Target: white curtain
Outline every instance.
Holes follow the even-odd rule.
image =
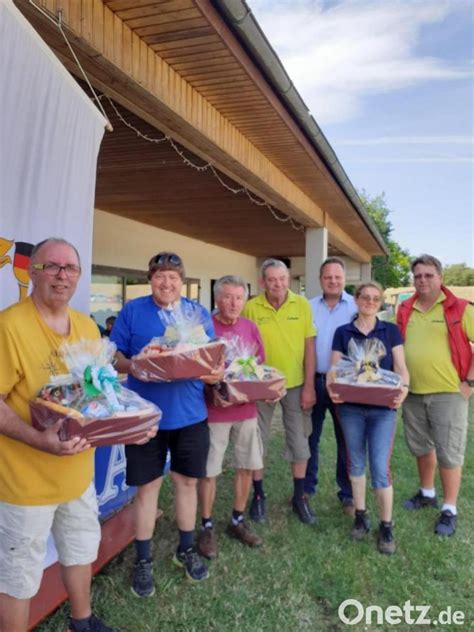
[[[65,238],[75,245],[81,256],[84,271],[72,304],[83,312],[89,312],[90,271],[91,265],[93,216],[97,157],[106,121],[96,108],[41,38],[10,0],[0,0],[0,310],[16,301],[27,292],[29,280],[27,272],[28,260],[32,245],[50,236]]]

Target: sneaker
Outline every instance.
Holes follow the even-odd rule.
[[[344,497],[341,502],[344,514],[348,516],[353,517],[355,516],[355,508],[354,503],[352,498],[348,497]]]
[[[262,496],[254,495],[251,502],[249,510],[249,515],[252,520],[257,523],[263,524],[266,520],[266,497]]]
[[[88,627],[81,632],[121,632],[116,628],[112,628],[108,626],[99,618],[92,614],[89,619],[89,623]],[[78,632],[77,628],[74,624],[71,617],[69,620],[69,632]]]
[[[209,576],[208,568],[204,565],[199,555],[194,547],[191,547],[184,551],[176,550],[173,560],[176,566],[183,568],[188,579],[192,581],[197,582],[207,579]]]
[[[307,499],[305,496],[303,496],[298,498],[294,497],[292,501],[292,508],[293,512],[297,515],[301,522],[305,524],[313,524],[316,522],[316,518],[315,514],[311,508]]]
[[[141,598],[154,596],[155,590],[153,579],[153,560],[140,560],[135,563],[133,572],[131,590],[134,595]]]
[[[453,514],[450,510],[445,510],[441,512],[439,517],[436,523],[434,531],[437,535],[450,537],[455,533],[457,525],[457,516]]]
[[[218,549],[216,536],[213,528],[206,528],[201,529],[199,533],[197,541],[197,549],[199,554],[209,560],[216,559],[218,555]]]
[[[410,510],[417,510],[428,507],[432,507],[437,508],[438,506],[436,497],[431,498],[424,496],[420,489],[413,497],[403,502],[402,505],[405,509]]]
[[[228,535],[238,540],[244,544],[250,547],[258,547],[263,544],[263,540],[249,528],[247,524],[243,520],[237,524],[229,523],[226,530]]]
[[[377,544],[379,552],[387,555],[391,555],[395,553],[396,548],[393,535],[393,528],[392,523],[388,523],[380,522],[379,529]]]
[[[362,540],[370,530],[370,526],[369,515],[367,510],[355,510],[355,516],[353,526],[351,532],[351,537],[355,540]]]

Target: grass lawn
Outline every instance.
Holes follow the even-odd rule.
[[[400,421],[392,462],[395,495],[394,512],[397,553],[392,557],[383,556],[376,551],[375,528],[366,542],[352,542],[349,537],[351,519],[343,515],[335,494],[334,469],[335,444],[330,423],[325,424],[321,449],[321,485],[313,505],[319,518],[315,526],[302,525],[289,510],[287,502],[292,490],[288,466],[281,457],[283,441],[279,423],[275,420],[266,480],[269,514],[268,524],[256,528],[266,542],[260,550],[251,550],[228,538],[224,532],[232,504],[232,470],[228,468],[220,478],[215,512],[220,548],[219,559],[210,564],[211,578],[200,585],[190,584],[171,562],[177,539],[169,479],[164,483],[160,504],[165,513],[157,525],[154,541],[156,593],[152,599],[138,600],[129,590],[130,571],[135,556],[132,546],[107,566],[93,581],[94,611],[109,624],[128,632],[235,632],[272,632],[356,630],[428,629],[445,630],[473,629],[474,575],[474,430],[474,407],[470,406],[470,433],[460,500],[458,529],[454,538],[441,539],[432,534],[436,511],[429,509],[414,513],[401,509],[401,502],[417,490],[416,466],[405,445]],[[446,624],[416,626],[405,623],[377,625],[375,615],[370,626],[363,622],[348,627],[339,620],[338,607],[345,599],[356,599],[364,606],[402,606],[408,599],[413,606],[432,606],[427,616],[433,619],[443,610],[462,611],[465,616],[464,625]],[[37,628],[37,632],[63,632],[68,609],[67,604]],[[377,522],[373,498],[368,497],[374,527]],[[352,619],[357,613],[352,606],[345,614]],[[415,621],[421,612],[412,611],[411,615]]]

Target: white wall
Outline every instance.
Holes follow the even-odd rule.
[[[257,258],[157,228],[96,209],[94,215],[93,248],[93,264],[139,270],[147,270],[149,258],[163,250],[174,251],[182,257],[188,277],[200,279],[200,299],[203,305],[210,308],[210,281],[226,274],[238,274],[251,284],[251,293],[255,295],[258,291],[257,277],[258,271]]]
[[[362,277],[362,265],[360,262],[356,261],[349,257],[345,256],[340,257],[345,262],[346,270],[346,284],[355,284],[361,281]],[[304,282],[305,270],[305,257],[292,257],[291,262],[291,267],[290,271],[292,279],[301,277]],[[316,274],[320,274],[318,270]]]

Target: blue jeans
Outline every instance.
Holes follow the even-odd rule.
[[[336,481],[339,488],[337,495],[340,500],[348,499],[352,499],[352,489],[348,474],[345,442],[343,433],[339,423],[335,405],[332,402],[327,391],[324,375],[316,374],[315,379],[315,386],[317,402],[312,411],[312,433],[309,438],[309,446],[311,454],[308,460],[304,485],[305,493],[311,495],[315,494],[318,482],[319,458],[319,445],[325,417],[328,410],[331,414],[333,420],[334,430],[337,446]]]
[[[391,487],[390,461],[396,426],[396,410],[373,406],[359,406],[348,404],[340,404],[338,408],[339,419],[344,433],[349,457],[350,475],[356,477],[364,475],[365,471],[366,455],[368,449],[369,464],[372,484],[373,489]]]

